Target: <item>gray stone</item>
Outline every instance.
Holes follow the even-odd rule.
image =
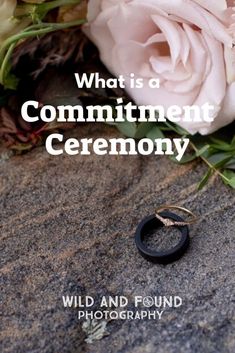
[[[235,262],[235,194],[218,179],[213,179],[201,192],[197,191],[197,184],[207,169],[200,162],[180,167],[164,157],[116,156],[72,156],[50,157],[42,146],[25,155],[12,157],[0,165],[1,254],[2,302],[2,319],[1,340],[4,353],[73,353],[77,352],[100,353],[231,353],[235,351],[235,302],[234,298],[235,290],[234,268]],[[109,334],[89,344],[76,310],[63,308],[61,296],[66,294],[94,296],[97,300],[104,295],[124,295],[130,298],[134,296],[175,295],[183,297],[183,305],[177,309],[168,309],[160,320],[109,321],[105,327]],[[167,265],[155,265],[145,261],[138,253],[133,240],[136,226],[143,217],[154,212],[154,207],[166,203],[180,204],[194,211],[200,218],[197,224],[190,227],[191,245],[186,254],[177,262]],[[94,127],[80,127],[73,136],[111,137],[116,131],[98,125]]]

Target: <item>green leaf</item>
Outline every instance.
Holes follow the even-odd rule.
[[[231,159],[232,158],[231,153],[228,153],[222,152],[220,153],[216,153],[212,154],[208,159],[207,157],[208,162],[212,164],[214,166],[219,165],[224,163],[225,160],[227,164]]]
[[[221,151],[226,151],[224,152],[229,151],[227,152],[231,151],[235,151],[235,146],[232,144],[230,144],[223,140],[219,140],[219,139],[211,137],[210,139],[213,143],[211,145],[212,147]]]
[[[125,135],[125,136],[134,138],[136,134],[137,128],[136,124],[126,121],[125,122],[116,124],[117,127],[120,132]]]
[[[136,131],[135,136],[136,139],[140,139],[146,136],[148,136],[148,134],[151,130],[152,129],[153,129],[156,124],[154,123],[140,123],[137,127]]]
[[[152,140],[153,142],[156,139],[160,138],[164,138],[165,137],[163,133],[158,126],[154,126],[154,128],[153,128],[147,133],[146,137]]]
[[[207,183],[209,179],[213,173],[213,171],[210,167],[207,172],[204,176],[200,182],[198,186],[198,190],[201,190]]]
[[[235,134],[231,142],[232,147],[233,146],[235,146]]]
[[[184,136],[188,136],[189,134],[189,132],[177,125],[173,124],[168,121],[165,124],[171,132],[172,131],[173,131],[180,135]]]
[[[198,157],[204,155],[206,151],[207,153],[210,148],[210,145],[206,144],[208,145],[205,145],[200,149],[196,152],[196,156]]]
[[[229,179],[228,185],[234,189],[235,189],[235,178],[234,178],[230,180]]]
[[[170,158],[172,161],[178,164],[182,164],[181,165],[189,163],[193,161],[197,158],[198,158],[196,154],[193,154],[189,155],[184,155],[179,162],[174,155],[173,157],[170,157]]]
[[[223,173],[223,179],[224,183],[230,186],[235,189],[235,172],[234,172],[230,170],[225,170]]]
[[[225,165],[224,167],[227,169],[235,170],[235,157],[232,157]]]
[[[230,161],[231,157],[232,156],[227,156],[229,157],[225,158],[222,160],[216,163],[214,166],[216,169],[220,169],[226,165],[226,163]]]

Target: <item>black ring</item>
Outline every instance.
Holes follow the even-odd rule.
[[[183,255],[187,249],[189,245],[190,238],[189,237],[189,230],[187,225],[181,226],[175,226],[181,233],[181,238],[178,244],[172,248],[168,250],[164,251],[155,251],[148,248],[143,242],[144,239],[150,230],[157,228],[164,227],[163,223],[154,215],[150,215],[142,220],[138,226],[135,235],[135,242],[138,249],[141,255],[148,260],[152,262],[166,264],[174,261],[179,259]],[[162,217],[171,219],[178,222],[183,222],[184,220],[179,216],[169,211],[165,211],[158,214]]]

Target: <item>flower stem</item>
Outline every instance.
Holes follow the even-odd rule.
[[[71,27],[78,26],[85,23],[87,21],[85,20],[75,20],[77,21],[73,21],[65,23],[41,23],[37,25],[33,25],[24,30],[18,34],[12,36],[3,42],[3,43],[0,49],[0,59],[5,49],[10,46],[13,43],[27,38],[45,34],[58,30],[66,29]]]
[[[222,174],[219,169],[218,169],[212,164],[204,157],[201,155],[199,156],[204,163],[216,174],[220,176],[224,181],[229,183],[229,179],[224,175],[223,176],[223,172]],[[199,151],[192,141],[190,141],[190,144],[192,148],[193,148],[196,153]]]
[[[10,58],[12,54],[14,48],[18,42],[27,38],[39,36],[47,34],[58,30],[67,29],[71,27],[78,26],[86,22],[86,20],[77,20],[65,23],[43,23],[32,25],[27,28],[19,33],[14,35],[9,38],[5,40],[0,48],[0,83],[7,88],[14,89],[16,85],[17,79],[13,80],[13,74],[10,78],[8,84],[6,78],[10,71]]]

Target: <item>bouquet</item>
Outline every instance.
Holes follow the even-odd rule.
[[[235,135],[234,130],[235,106],[235,5],[233,0],[174,0],[170,1],[158,0],[94,0],[84,1],[68,0],[40,1],[30,0],[26,1],[2,0],[0,4],[1,14],[0,47],[0,82],[4,89],[13,90],[17,88],[18,80],[12,72],[11,59],[16,46],[30,37],[38,37],[54,31],[82,25],[82,32],[95,44],[99,51],[99,58],[111,74],[117,77],[123,74],[125,78],[132,74],[142,78],[145,83],[151,78],[159,78],[161,85],[160,89],[150,89],[146,83],[142,89],[127,87],[126,92],[138,105],[163,105],[166,109],[173,104],[184,106],[212,104],[215,108],[212,114],[213,122],[183,122],[176,125],[169,122],[158,125],[129,123],[117,125],[118,129],[127,136],[138,138],[145,136],[155,137],[176,134],[189,137],[191,142],[191,153],[183,158],[179,163],[187,163],[201,157],[208,167],[208,171],[198,186],[202,188],[213,174],[220,175],[225,183],[235,188]]]

